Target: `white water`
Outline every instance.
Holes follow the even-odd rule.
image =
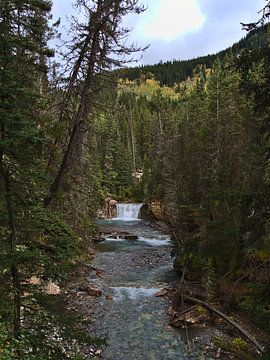
[[[130,221],[139,220],[139,214],[140,210],[143,205],[144,204],[138,203],[140,204],[132,203],[118,203],[116,204],[117,214],[117,218],[116,216],[115,220]]]
[[[171,240],[169,236],[167,237],[151,238],[140,236],[139,237],[138,241],[144,242],[145,243],[150,246],[159,246],[170,245],[172,244]]]
[[[151,297],[153,296],[161,290],[160,288],[152,288],[140,287],[136,288],[132,287],[113,287],[113,292],[114,290],[115,295],[114,299],[117,300],[127,300],[125,299],[136,300],[145,297]]]
[[[165,245],[171,246],[172,244],[171,238],[168,235],[167,237],[163,236],[154,238],[152,238],[141,236],[138,237],[138,240],[132,240],[132,241],[124,239],[119,236],[114,237],[110,236],[106,236],[108,237],[105,237],[106,241],[111,242],[129,242],[130,244],[135,243],[141,242],[149,246],[167,246]]]

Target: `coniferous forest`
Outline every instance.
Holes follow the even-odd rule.
[[[84,319],[67,311],[64,299],[51,293],[51,287],[62,288],[83,264],[91,262],[93,242],[99,231],[95,219],[104,208],[108,197],[125,202],[145,203],[152,218],[167,224],[174,241],[174,268],[180,278],[197,283],[205,295],[204,300],[232,316],[233,311],[247,321],[251,332],[255,329],[262,335],[264,347],[262,352],[249,352],[243,339],[230,344],[231,356],[226,359],[270,359],[267,344],[270,337],[270,55],[269,2],[256,23],[244,24],[246,38],[218,54],[184,61],[174,61],[128,69],[130,56],[147,49],[127,45],[128,30],[122,26],[122,19],[131,12],[139,15],[146,9],[135,0],[77,0],[76,5],[85,17],[72,20],[71,33],[56,56],[53,44],[58,37],[59,20],[53,23],[51,13],[52,3],[48,0],[0,0],[0,252],[0,360],[80,359],[93,358],[82,355],[81,348],[99,342],[87,329]]]

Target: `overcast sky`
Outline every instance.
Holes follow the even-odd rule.
[[[126,25],[132,29],[131,36],[131,40],[142,46],[150,43],[150,47],[145,53],[141,61],[144,64],[152,64],[161,61],[176,59],[186,59],[209,54],[222,50],[239,40],[246,34],[241,28],[240,22],[250,22],[258,18],[257,12],[265,5],[265,0],[143,0],[140,2],[148,7],[144,14],[128,16],[126,20]],[[72,6],[73,0],[53,0],[53,14],[55,18],[61,17],[63,25],[67,23],[66,17],[76,12]]]

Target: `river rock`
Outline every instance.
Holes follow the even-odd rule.
[[[112,239],[116,239],[133,240],[138,240],[138,236],[125,231],[121,231],[119,232],[103,233],[100,238],[100,242],[101,241]]]
[[[131,234],[129,235],[125,235],[122,237],[121,235],[121,239],[122,238],[126,240],[138,240],[138,236],[137,235],[133,235]]]
[[[94,287],[88,286],[90,285],[86,285],[84,286],[80,286],[78,289],[79,292],[84,292],[88,294],[90,296],[100,297],[102,295],[102,291],[101,290]]]
[[[131,234],[127,231],[120,231],[115,234],[118,234],[120,236],[129,235]]]
[[[103,236],[99,234],[100,235],[93,236],[92,239],[94,243],[96,243],[100,242],[104,240]]]

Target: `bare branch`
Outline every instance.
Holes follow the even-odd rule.
[[[262,16],[256,22],[250,23],[241,23],[242,26],[244,30],[249,31],[253,30],[265,24],[270,18],[270,1],[267,0],[268,2],[261,11],[257,12]]]

